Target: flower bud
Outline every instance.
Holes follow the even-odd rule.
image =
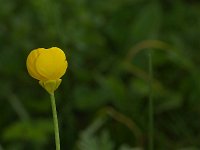
[[[56,47],[54,47],[47,49],[43,48],[39,48],[32,51],[31,52],[28,56],[26,64],[27,65],[27,69],[30,75],[31,76],[36,79],[39,80],[40,85],[41,85],[50,93],[54,92],[57,89],[61,82],[61,79],[60,79],[65,73],[68,66],[68,62],[67,64],[65,53],[60,49]]]

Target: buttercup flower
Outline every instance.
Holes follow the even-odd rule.
[[[59,129],[57,115],[56,104],[55,100],[54,91],[57,89],[61,82],[61,78],[65,73],[68,66],[66,59],[65,53],[60,49],[56,47],[54,47],[47,49],[43,48],[39,48],[34,50],[28,55],[26,65],[27,65],[27,69],[30,75],[34,78],[38,80],[39,80],[40,85],[50,94],[51,103],[52,105],[53,119],[55,135],[56,150],[60,150],[60,146]]]
[[[61,79],[60,79],[65,73],[68,66],[68,62],[67,64],[65,53],[60,49],[56,47],[54,47],[47,49],[43,48],[39,48],[32,51],[31,52],[28,56],[26,64],[27,65],[27,69],[30,75],[34,78],[38,80],[39,80],[40,85],[42,85],[50,94],[54,92],[57,89],[61,82]]]

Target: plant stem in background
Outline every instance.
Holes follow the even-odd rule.
[[[153,93],[152,86],[153,82],[152,84],[153,80],[153,70],[152,57],[152,53],[150,49],[148,55],[149,63],[149,67],[148,65],[149,71],[149,113],[148,111],[149,117],[149,150],[153,150],[154,148],[154,120],[153,105]]]
[[[56,150],[60,150],[60,145],[59,130],[58,121],[57,117],[57,113],[55,99],[54,93],[51,93],[50,95],[52,108],[53,116],[54,128],[55,136]]]

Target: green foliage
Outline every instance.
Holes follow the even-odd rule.
[[[200,75],[199,66],[200,46],[199,41],[200,29],[200,2],[196,0],[178,0],[174,1],[164,0],[64,0],[57,1],[53,0],[32,0],[28,1],[22,0],[0,0],[0,76],[0,115],[0,150],[37,150],[46,149],[51,150],[55,149],[53,126],[50,100],[48,95],[37,82],[29,76],[26,69],[26,59],[29,52],[33,49],[40,47],[48,48],[54,46],[60,47],[66,52],[69,63],[69,68],[56,94],[59,123],[60,123],[61,149],[98,150],[132,150],[147,149],[148,131],[148,78],[148,62],[147,51],[150,47],[153,51],[153,68],[154,72],[153,89],[155,124],[155,145],[157,150],[193,150],[200,149],[200,125]]]
[[[114,145],[109,136],[109,133],[106,131],[101,131],[103,132],[99,135],[101,136],[95,136],[95,134],[99,129],[101,126],[103,122],[102,118],[101,120],[98,120],[90,126],[89,127],[88,129],[84,131],[81,135],[80,141],[78,145],[80,150],[102,150],[100,149],[109,150],[113,150],[114,146]]]
[[[48,120],[48,121],[43,120],[39,121],[35,120],[31,122],[18,122],[9,126],[4,130],[3,134],[2,134],[4,139],[8,141],[23,140],[29,140],[35,142],[42,142],[42,143],[47,141],[47,136],[49,136],[48,134],[52,132],[53,131],[53,127],[51,121]]]

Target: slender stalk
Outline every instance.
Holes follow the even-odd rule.
[[[154,117],[153,102],[153,91],[152,87],[153,81],[153,70],[152,57],[152,53],[150,49],[148,54],[149,62],[149,150],[153,150],[154,148]]]
[[[55,136],[56,150],[60,150],[60,145],[59,130],[58,121],[57,117],[57,113],[55,99],[54,93],[53,93],[51,94],[50,94],[52,109],[53,116],[54,128]]]

